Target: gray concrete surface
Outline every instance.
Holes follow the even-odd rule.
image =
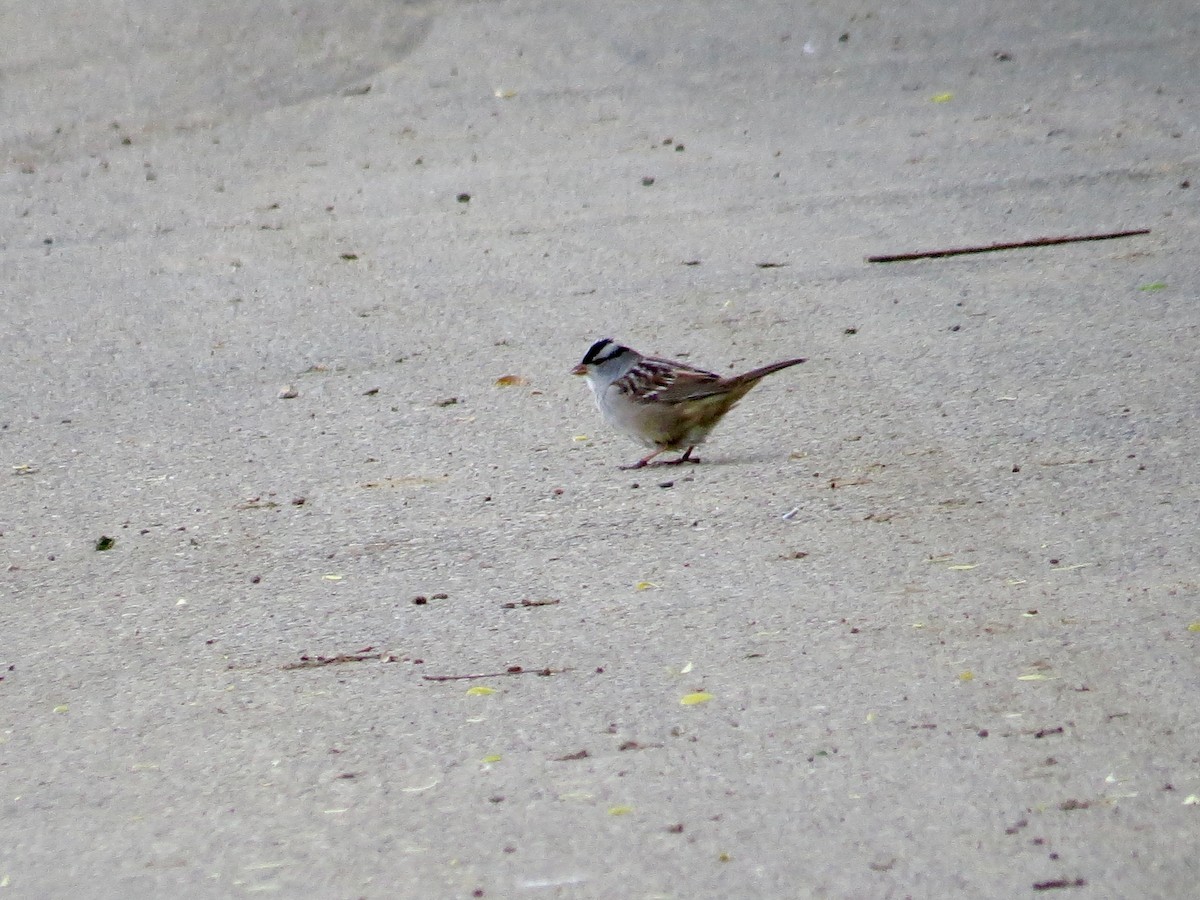
[[[1200,14],[1194,1],[959,3],[178,3],[4,4],[0,61],[0,357],[0,895],[16,897],[981,897],[1194,897],[1200,873],[1200,722],[1197,414],[1200,410]],[[804,354],[810,363],[765,382],[718,430],[697,468],[618,472],[639,448],[602,428],[584,385],[565,372],[604,335],[723,370]],[[867,265],[865,254],[1141,227],[1148,237],[903,264]],[[554,672],[439,682],[422,677],[498,673],[513,666]],[[289,668],[358,651],[373,659]]]

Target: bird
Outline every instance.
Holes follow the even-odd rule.
[[[644,355],[609,338],[602,338],[591,345],[581,362],[571,370],[572,374],[586,378],[602,417],[610,425],[653,450],[635,463],[619,467],[623,469],[641,469],[665,451],[684,451],[676,460],[660,460],[659,464],[672,465],[701,462],[691,454],[704,441],[723,416],[765,376],[804,362],[805,358],[794,358],[759,367],[738,375],[727,377],[681,362]]]

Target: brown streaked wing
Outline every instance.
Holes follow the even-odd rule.
[[[642,403],[662,402],[673,403],[714,393],[713,388],[723,380],[715,373],[684,364],[660,359],[648,358],[618,381],[618,387]]]

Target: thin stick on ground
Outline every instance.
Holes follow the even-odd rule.
[[[314,657],[302,656],[299,661],[287,664],[280,668],[287,670],[292,670],[319,667],[338,664],[376,660],[387,662],[396,662],[396,656],[386,653],[372,652],[375,648],[369,647],[361,651],[329,657],[318,656]]]
[[[442,682],[464,680],[474,680],[499,677],[533,674],[544,676],[559,674],[568,670],[555,670],[550,668],[534,669],[526,669],[515,666],[507,670],[498,672],[457,675],[423,675],[422,678],[429,681]]]
[[[867,256],[866,261],[870,263],[885,263],[991,252],[1006,250],[1115,239],[1148,234],[1152,231],[1148,228],[1112,232],[1070,236],[1044,237],[1014,242],[1004,242],[992,244],[894,254]]]

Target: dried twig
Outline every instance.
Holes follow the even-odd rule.
[[[457,675],[423,675],[422,678],[429,681],[442,682],[461,680],[474,680],[497,677],[533,674],[544,676],[559,674],[568,670],[564,669],[556,670],[550,668],[534,669],[525,669],[519,666],[513,666],[504,671],[488,673]]]
[[[1035,891],[1044,891],[1058,889],[1086,886],[1087,882],[1082,878],[1069,879],[1065,878],[1051,880],[1033,883],[1032,888]]]
[[[374,647],[366,647],[359,651],[330,657],[318,656],[314,657],[302,656],[299,661],[282,666],[282,670],[291,670],[320,667],[330,665],[345,663],[375,660],[386,662],[395,662],[396,658],[393,654],[374,652]]]
[[[1005,250],[1047,246],[1071,243],[1107,240],[1147,234],[1152,233],[1149,228],[1071,236],[1045,237],[1022,241],[1001,243],[895,254],[867,256],[866,261],[872,263],[885,263],[991,252]]]

